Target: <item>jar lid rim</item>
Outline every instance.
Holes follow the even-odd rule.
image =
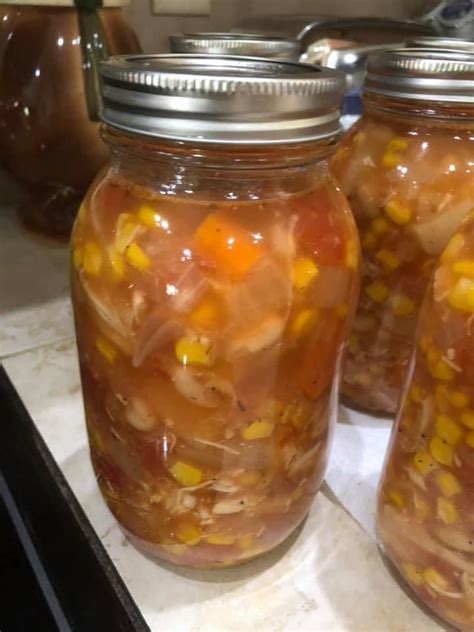
[[[103,95],[102,120],[111,125],[144,134],[179,140],[192,140],[200,142],[248,144],[304,141],[334,136],[339,133],[339,112],[344,86],[344,75],[340,72],[311,65],[280,60],[241,56],[197,54],[166,54],[162,55],[128,55],[111,58],[101,64],[102,88]]]
[[[76,8],[76,4],[74,0],[0,0],[0,5],[21,5],[35,7],[43,6],[48,7],[69,8],[67,7]],[[101,0],[100,5],[96,8],[116,8],[125,7],[130,5],[130,0]]]
[[[367,74],[363,88],[365,92],[413,100],[425,100],[452,103],[474,103],[474,52],[450,49],[416,47],[418,48],[402,48],[388,51],[373,53],[368,56]]]
[[[282,37],[255,33],[201,32],[189,33],[174,34],[169,36],[170,48],[171,53],[199,53],[224,54],[267,57],[283,59],[298,59],[300,51],[300,44],[295,40]]]

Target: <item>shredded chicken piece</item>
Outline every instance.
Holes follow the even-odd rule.
[[[247,501],[243,498],[237,498],[233,499],[223,500],[218,502],[214,505],[212,510],[214,514],[223,515],[238,513],[242,511],[247,508]]]
[[[313,463],[317,454],[321,447],[321,442],[318,442],[311,448],[306,452],[293,458],[288,465],[287,470],[289,475],[293,476]]]
[[[455,371],[459,373],[461,373],[462,369],[456,364],[446,355],[441,355],[441,359],[447,364]]]
[[[239,451],[232,448],[223,444],[207,440],[194,437],[194,441],[201,444],[217,448],[234,455],[240,455]]]
[[[387,534],[387,538],[391,546],[395,548],[400,556],[403,556],[406,541],[413,543],[421,549],[435,556],[440,558],[458,570],[474,575],[474,562],[470,562],[457,552],[449,549],[437,542],[427,531],[425,527],[407,519],[391,506],[386,505],[384,509],[383,529]],[[388,530],[386,525],[390,525]]]
[[[465,594],[471,599],[474,599],[474,576],[470,575],[466,572],[464,572],[461,577],[461,584]]]
[[[123,444],[127,443],[126,442],[119,434],[116,429],[112,426],[111,427],[111,433],[117,440]]]
[[[238,492],[240,488],[236,485],[231,482],[227,481],[217,481],[211,486],[213,490],[223,493],[233,493]]]
[[[179,488],[178,493],[177,491],[178,496],[188,492],[191,492],[211,486],[214,482],[213,478],[212,480],[205,481],[196,486]]]
[[[441,595],[446,597],[453,598],[458,599],[456,598],[461,598],[464,596],[463,593],[459,592],[454,592],[448,591],[439,586],[436,582],[428,582],[428,584],[432,590]]]
[[[197,502],[196,498],[193,495],[189,494],[184,494],[181,500],[182,504],[185,508],[190,509],[194,508]]]
[[[426,485],[424,480],[420,473],[419,473],[412,468],[410,467],[405,468],[405,469],[409,477],[413,483],[425,491],[426,491]]]

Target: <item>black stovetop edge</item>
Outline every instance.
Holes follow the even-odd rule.
[[[133,599],[56,463],[4,370],[0,365],[0,495],[12,522],[53,620],[59,630],[114,632],[144,632],[150,630]],[[27,606],[29,596],[23,595]]]

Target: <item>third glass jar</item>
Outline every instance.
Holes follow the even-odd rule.
[[[81,208],[72,237],[73,256],[72,289],[82,382],[92,459],[99,486],[112,512],[132,540],[150,554],[182,565],[208,567],[240,563],[276,546],[304,519],[324,474],[334,421],[341,357],[347,324],[353,312],[358,285],[359,252],[356,229],[347,202],[330,176],[326,160],[335,147],[343,82],[341,74],[298,64],[246,58],[177,55],[118,58],[103,65],[105,138],[111,149],[111,163],[95,180]]]
[[[474,58],[471,54],[449,51],[407,49],[371,55],[365,89],[365,114],[346,136],[331,165],[351,204],[360,233],[363,254],[362,283],[358,309],[350,337],[342,390],[346,401],[356,407],[388,413],[395,412],[404,380],[412,347],[417,312],[435,261],[467,212],[474,204],[474,91],[473,86]],[[434,366],[433,370],[442,378],[442,368]]]
[[[474,211],[472,211],[451,238],[439,261],[421,309],[411,369],[392,436],[379,492],[378,517],[378,532],[384,551],[402,577],[413,589],[424,603],[450,623],[463,630],[474,631]]]

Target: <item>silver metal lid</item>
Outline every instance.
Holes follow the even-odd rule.
[[[171,53],[195,53],[202,54],[252,56],[267,58],[273,58],[293,60],[298,60],[299,56],[300,46],[298,42],[280,37],[267,36],[261,34],[233,33],[185,33],[169,36]]]
[[[368,58],[368,71],[364,86],[364,91],[403,99],[424,100],[454,103],[474,103],[474,54],[460,51],[438,49],[406,48],[380,53],[371,54]]]
[[[299,63],[247,57],[203,55],[171,55],[132,55],[113,57],[101,64],[102,88],[103,101],[101,115],[102,120],[114,127],[135,133],[172,140],[190,140],[202,143],[259,144],[301,142],[332,137],[339,133],[339,113],[344,87],[344,74],[337,71]]]
[[[442,49],[447,50],[456,50],[468,52],[474,52],[474,41],[459,38],[437,37],[419,37],[412,39],[405,45],[410,48],[414,47]]]
[[[21,5],[39,7],[37,6],[58,7],[77,7],[77,3],[73,0],[0,0],[0,5]],[[97,3],[97,9],[104,8],[117,8],[129,6],[131,0],[102,0],[102,3]],[[92,5],[93,8],[95,5]]]

